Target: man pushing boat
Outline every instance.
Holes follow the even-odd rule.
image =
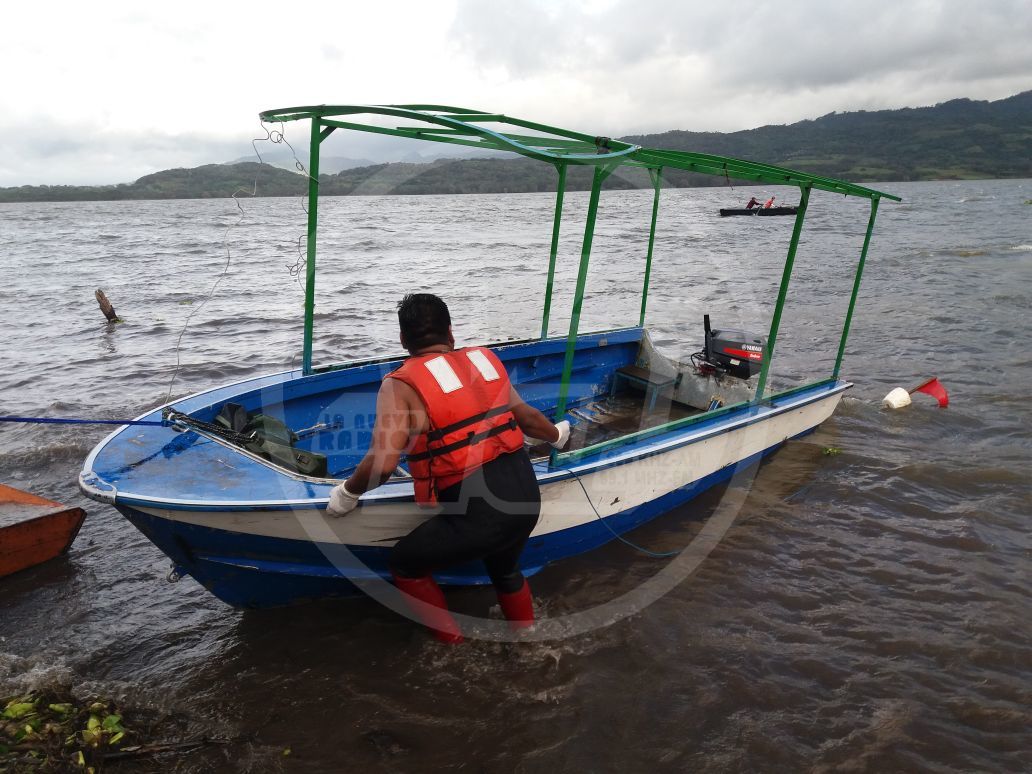
[[[334,489],[326,512],[333,516],[344,516],[356,507],[361,494],[382,484],[395,472],[402,456],[406,454],[418,504],[439,507],[441,511],[396,542],[388,561],[395,582],[419,620],[443,642],[460,643],[463,638],[431,573],[458,564],[482,560],[495,587],[502,612],[514,630],[533,624],[533,608],[529,587],[519,568],[519,557],[540,515],[540,492],[529,457],[524,448],[524,433],[562,448],[569,436],[569,422],[551,423],[542,413],[523,402],[512,386],[502,363],[491,350],[475,346],[456,349],[446,302],[431,294],[407,294],[398,307],[401,343],[411,356],[384,380],[379,390],[371,446],[353,474]]]

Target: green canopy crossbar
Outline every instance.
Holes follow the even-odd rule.
[[[725,157],[683,151],[642,149],[635,156],[639,159],[660,166],[676,168],[707,174],[753,180],[768,183],[798,186],[808,185],[813,188],[846,195],[867,198],[881,197],[901,202],[900,197],[846,182],[795,171],[775,166]]]
[[[456,130],[455,134],[476,138],[477,143],[494,150],[504,150],[547,161],[584,165],[604,165],[617,156],[626,156],[625,163],[655,168],[667,167],[769,183],[800,186],[808,183],[815,189],[868,198],[877,197],[900,201],[899,197],[854,184],[775,166],[715,155],[672,150],[645,148],[607,137],[595,136],[495,113],[430,105],[322,105],[287,108],[263,111],[259,116],[262,121],[281,122],[311,119],[328,126],[441,142],[455,142],[457,138],[441,134],[440,129]],[[407,119],[433,125],[429,127],[385,127],[370,123],[333,120],[337,116],[354,116],[381,115]],[[566,154],[542,149],[565,147],[556,138],[579,141],[596,150],[584,153]],[[483,127],[480,123],[500,124],[540,132],[554,137],[533,136],[518,132],[503,132]]]
[[[311,121],[309,170],[303,373],[313,374],[312,355],[319,185],[319,151],[321,143],[338,128],[513,153],[555,165],[558,179],[540,338],[547,338],[568,167],[577,165],[594,168],[555,418],[560,420],[566,411],[593,236],[603,180],[621,166],[647,169],[653,188],[653,203],[638,325],[644,326],[654,249],[663,170],[672,169],[799,188],[800,200],[768,336],[767,354],[761,369],[753,405],[773,398],[764,395],[798,245],[812,190],[868,199],[872,207],[840,339],[832,380],[838,378],[880,200],[901,201],[900,197],[856,184],[762,163],[704,153],[643,147],[604,136],[596,136],[509,116],[461,107],[427,104],[394,105],[326,105],[291,107],[260,112],[262,122]],[[703,414],[710,417],[730,407]],[[663,426],[649,430],[649,434],[661,431]],[[392,127],[381,123],[392,118]],[[553,465],[561,457],[553,454]]]
[[[598,165],[613,157],[629,155],[637,151],[640,147],[609,138],[595,137],[555,127],[506,116],[476,112],[460,113],[461,118],[454,118],[447,112],[417,110],[391,105],[359,106],[312,106],[263,111],[260,115],[261,121],[282,122],[309,119],[328,126],[434,141],[470,143],[453,138],[418,132],[415,127],[391,128],[374,124],[339,120],[338,116],[380,115],[412,120],[453,129],[465,129],[485,147],[494,150],[503,150],[546,161],[561,159],[568,163],[582,165]],[[474,122],[499,123],[591,143],[595,151],[586,153],[554,153],[534,147],[498,131],[480,125]]]
[[[524,145],[557,148],[566,148],[571,150],[580,149],[593,152],[596,148],[594,140],[590,141],[575,139],[552,137],[542,137],[531,135],[518,134],[509,132],[507,136],[521,141]]]
[[[507,138],[519,141],[523,145],[544,149],[559,154],[578,153],[596,154],[596,144],[578,140],[550,137],[541,137],[511,133],[505,133]],[[468,129],[408,127],[395,127],[392,133],[400,136],[426,140],[436,140],[444,142],[455,141],[447,138],[462,137],[474,137],[473,132]],[[466,143],[473,147],[485,147],[492,150],[505,151],[512,149],[491,139],[481,137]]]

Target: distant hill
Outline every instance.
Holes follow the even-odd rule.
[[[628,137],[622,139],[651,147],[687,150],[759,160],[804,171],[853,181],[953,179],[976,178],[1032,178],[1032,90],[994,102],[957,99],[931,107],[837,113],[784,126],[768,126],[732,133],[707,133],[679,131]]]
[[[320,171],[325,174],[335,174],[341,171],[354,168],[372,165],[376,163],[369,159],[358,159],[340,156],[330,156],[320,154]],[[263,162],[275,167],[293,172],[297,171],[294,154],[289,151],[275,152],[263,151],[261,157]],[[229,162],[224,162],[224,166],[245,163],[257,162],[256,155],[252,154],[246,157],[241,157]],[[308,168],[308,151],[299,149],[297,153],[297,159]]]
[[[211,164],[193,168],[167,170],[142,177],[133,183],[103,186],[28,186],[0,188],[0,202],[133,200],[150,199],[220,198],[232,196],[236,191],[251,192],[255,187],[256,175],[258,180],[258,194],[264,196],[279,196],[296,195],[304,190],[305,179],[299,174],[255,162],[228,165]]]
[[[812,120],[729,133],[676,131],[621,138],[645,146],[702,152],[762,161],[807,172],[859,182],[991,178],[1032,178],[1032,90],[994,102],[957,99],[931,107],[835,113]],[[479,158],[475,159],[440,159],[430,163],[401,162],[354,167],[319,176],[322,195],[433,194],[554,191],[556,171],[549,165],[518,158]],[[251,192],[257,175],[258,196],[288,196],[302,193],[307,183],[302,175],[267,164],[244,162],[163,171],[143,177],[133,183],[110,186],[26,186],[0,189],[0,202],[196,198],[228,197],[238,190]],[[673,171],[663,177],[669,186],[725,185],[724,179]],[[607,188],[628,188],[648,184],[640,169],[607,179]],[[575,167],[569,174],[568,187],[573,190],[589,187],[590,171]]]

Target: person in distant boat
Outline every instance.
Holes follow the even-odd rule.
[[[760,203],[753,195],[750,199],[746,206],[746,210],[750,210],[754,207],[760,207]]]
[[[502,611],[515,631],[533,624],[533,607],[529,587],[519,568],[519,557],[540,515],[540,491],[524,442],[524,433],[560,448],[569,440],[569,422],[554,424],[540,412],[523,402],[511,384],[504,366],[494,353],[483,347],[455,348],[448,306],[433,294],[410,294],[398,304],[401,344],[411,354],[399,368],[386,376],[379,391],[371,446],[353,474],[333,490],[326,512],[332,516],[344,516],[356,507],[361,494],[384,483],[396,470],[402,456],[406,454],[417,504],[440,507],[440,512],[398,540],[387,560],[396,584],[416,616],[442,642],[461,643],[462,635],[431,572],[481,559],[496,590]]]
[[[764,209],[768,209],[772,207],[775,200],[775,196],[773,196],[768,199],[764,205]]]

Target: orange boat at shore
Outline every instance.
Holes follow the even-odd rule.
[[[4,485],[0,483],[0,578],[54,558],[66,552],[72,543],[84,520],[86,513],[82,508],[68,506]]]

